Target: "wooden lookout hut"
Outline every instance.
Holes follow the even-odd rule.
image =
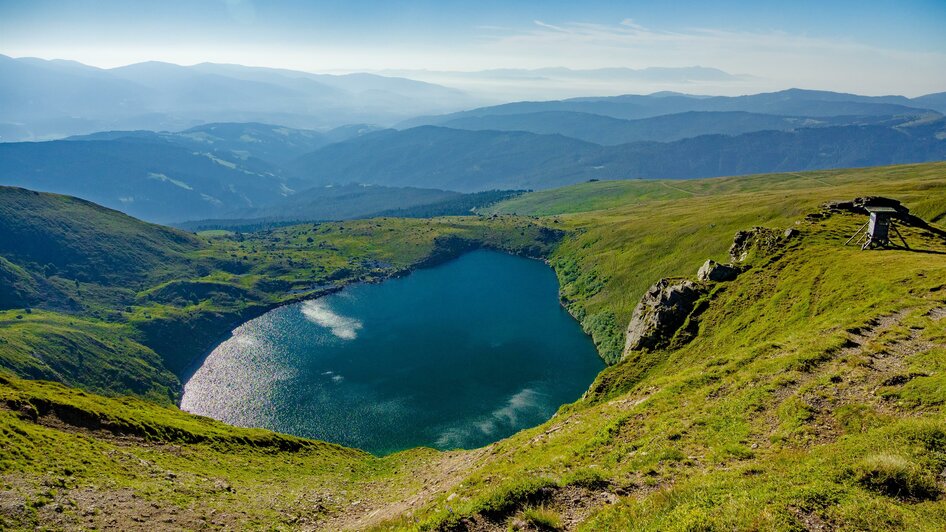
[[[862,244],[861,249],[864,250],[870,248],[885,248],[891,246],[890,236],[893,231],[903,243],[905,248],[908,248],[905,240],[894,225],[893,218],[899,215],[899,211],[893,207],[887,206],[864,205],[864,209],[869,213],[869,221],[857,231],[846,243],[847,244],[854,240],[862,231],[866,230],[857,241],[856,244]]]

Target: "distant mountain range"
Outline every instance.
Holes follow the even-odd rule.
[[[584,170],[601,151],[602,146],[558,135],[539,135],[523,132],[470,131],[428,126],[403,131],[387,130],[366,135],[356,139],[330,145],[298,159],[291,164],[290,172],[315,182],[334,183],[356,182],[394,186],[408,186],[445,189],[466,192],[505,188],[524,189],[550,188],[587,179]]]
[[[147,220],[168,223],[190,220],[218,219],[203,226],[225,227],[246,224],[235,220],[264,220],[268,223],[346,219],[381,213],[408,215],[421,206],[439,206],[444,213],[461,214],[491,198],[469,198],[464,194],[445,190],[353,184],[335,185],[298,177],[283,165],[326,144],[358,137],[374,130],[367,126],[348,126],[325,133],[252,123],[244,124],[207,124],[178,133],[141,131],[111,131],[47,142],[0,143],[0,183],[78,196]]]
[[[777,92],[734,97],[720,96],[707,97],[665,92],[646,95],[631,95],[534,102],[517,102],[442,115],[413,118],[398,124],[398,128],[404,129],[421,125],[443,125],[453,120],[477,117],[515,115],[555,111],[579,112],[631,120],[695,111],[710,112],[740,112],[799,117],[816,117],[914,115],[929,111],[946,113],[946,93],[938,93],[911,99],[901,96],[886,96],[876,97],[812,90],[790,89]]]
[[[414,78],[429,76],[439,76],[460,77],[472,79],[545,79],[578,80],[605,80],[612,81],[631,80],[656,82],[661,81],[684,82],[707,81],[735,81],[743,78],[715,68],[696,66],[691,67],[653,67],[640,69],[624,68],[574,69],[560,67],[529,69],[492,69],[476,71],[389,70],[381,74],[401,77]]]
[[[433,187],[468,192],[492,188],[551,188],[592,179],[685,178],[881,165],[946,160],[946,121],[941,116],[917,121],[906,119],[895,125],[854,125],[805,128],[789,131],[762,130],[738,135],[706,135],[669,142],[639,142],[607,147],[559,135],[541,135],[518,131],[464,131],[427,125],[402,131],[381,131],[322,148],[293,162],[291,173],[312,181],[355,182],[400,186]]]
[[[219,157],[208,151],[197,152],[164,140],[132,137],[108,140],[70,141],[53,141],[36,143],[0,143],[0,183],[77,196],[151,221],[166,222],[188,219],[194,216],[207,217],[238,207],[244,208],[275,201],[292,193],[297,184],[270,165],[258,159],[241,160]]]
[[[746,86],[757,85],[759,80],[750,76],[736,75],[714,68],[698,66],[685,67],[655,67],[639,69],[625,68],[573,69],[559,67],[555,68],[521,69],[495,69],[476,71],[395,70],[380,71],[384,75],[404,77],[457,88],[499,101],[513,101],[525,99],[551,99],[590,95],[609,95],[633,93],[647,93],[671,89],[682,89],[697,86],[703,87],[714,86],[729,91]]]
[[[946,121],[938,110],[944,108],[945,93],[910,99],[898,96],[874,97],[795,89],[781,92],[738,97],[704,97],[672,93],[508,104],[403,121],[396,130],[355,123],[321,131],[255,122],[202,124],[176,132],[143,130],[98,132],[50,142],[0,143],[0,183],[78,196],[150,221],[166,223],[209,220],[222,226],[240,226],[246,219],[267,223],[352,218],[383,213],[406,216],[421,213],[461,214],[494,196],[462,196],[485,191],[544,189],[595,179],[687,178],[922,162],[946,159]],[[133,77],[154,87],[157,95],[174,94],[178,85],[190,87],[190,77],[237,80],[249,88],[283,72],[222,65],[200,65],[181,70],[163,65],[138,65],[107,74],[112,78]],[[355,76],[335,79],[334,91],[348,91],[353,87],[417,88],[408,80]],[[56,63],[58,69],[87,73],[88,66]],[[103,95],[122,87],[127,80],[103,87]],[[292,79],[302,87],[317,81],[305,77]],[[434,97],[439,88],[426,87]],[[70,100],[60,95],[64,108]]]
[[[886,116],[849,116],[805,117],[773,115],[738,111],[692,111],[633,120],[620,119],[602,115],[571,111],[541,111],[531,113],[487,115],[472,115],[453,118],[440,124],[444,127],[473,130],[524,131],[540,134],[558,134],[603,145],[615,145],[645,141],[667,142],[709,134],[735,135],[764,130],[790,131],[802,128],[849,125],[893,124],[904,122],[904,117]],[[917,110],[917,115],[908,117],[912,119],[938,115]]]
[[[192,66],[150,62],[109,69],[101,69],[70,61],[0,56],[0,141],[41,140],[114,129],[179,130],[210,122],[262,122],[306,129],[320,129],[361,122],[389,124],[420,114],[439,113],[468,108],[478,101],[460,91],[420,81],[369,74],[323,75],[287,70],[204,63]]]
[[[258,123],[210,123],[177,132],[156,132],[144,130],[130,131],[107,131],[69,137],[65,140],[113,140],[130,138],[152,141],[161,141],[185,147],[198,152],[211,152],[215,155],[229,159],[244,161],[254,158],[275,166],[282,165],[296,158],[326,145],[347,140],[364,134],[381,130],[376,126],[360,124],[342,126],[325,132],[297,129]]]

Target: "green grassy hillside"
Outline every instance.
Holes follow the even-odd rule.
[[[605,360],[614,362],[623,344],[623,331],[641,294],[659,278],[689,274],[708,257],[725,263],[734,232],[756,226],[787,227],[825,201],[871,195],[893,196],[905,202],[918,217],[939,222],[946,214],[946,163],[791,174],[777,174],[687,181],[630,181],[592,182],[556,190],[536,192],[503,202],[487,210],[497,213],[517,213],[525,215],[573,214],[558,217],[563,228],[575,230],[578,236],[567,240],[551,258],[562,285],[564,302],[594,337]]]
[[[140,291],[130,317],[114,326],[143,331],[149,323],[202,308],[243,309],[255,292],[288,298],[288,288],[360,267],[359,275],[383,275],[386,269],[431,261],[463,246],[445,235],[538,254],[552,227],[568,231],[549,257],[562,283],[563,298],[612,362],[580,401],[564,407],[548,422],[481,449],[443,453],[419,449],[380,458],[335,446],[254,430],[238,429],[136,398],[103,397],[60,385],[5,377],[0,384],[0,525],[10,528],[154,528],[158,523],[177,528],[455,529],[488,530],[555,528],[597,530],[942,530],[946,525],[946,290],[946,242],[937,228],[900,227],[912,249],[863,251],[843,243],[867,218],[849,213],[821,214],[821,202],[876,193],[896,198],[927,221],[946,213],[946,166],[936,164],[826,173],[697,181],[701,195],[641,198],[628,191],[617,206],[596,187],[621,188],[614,183],[593,183],[559,191],[554,202],[585,204],[581,211],[533,220],[499,216],[491,219],[383,220],[287,228],[257,236],[206,235],[190,259],[231,265]],[[707,295],[689,323],[696,337],[663,350],[620,355],[624,328],[642,292],[660,277],[692,277],[706,258],[724,259],[735,231],[761,225],[799,233],[750,255],[734,282],[704,284]],[[496,209],[544,201],[542,193],[513,199]],[[646,194],[659,192],[661,183],[627,183]],[[35,310],[21,320],[48,320],[51,312]]]
[[[113,210],[67,196],[39,193],[16,187],[0,187],[0,230],[5,236],[0,242],[0,255],[11,262],[47,277],[56,277],[83,282],[100,282],[131,287],[139,282],[174,274],[186,266],[185,254],[198,248],[200,243],[192,235],[161,226],[145,223]]]
[[[193,234],[139,221],[120,213],[76,198],[0,186],[0,229],[8,238],[0,239],[0,279],[5,280],[0,298],[0,364],[20,376],[54,380],[102,393],[136,394],[171,403],[180,396],[180,374],[237,324],[279,305],[329,292],[355,281],[379,281],[435,259],[449,257],[475,246],[487,246],[532,256],[547,256],[560,237],[557,232],[527,218],[511,217],[422,220],[388,219],[294,226],[253,234]]]
[[[542,216],[603,210],[660,200],[672,200],[691,197],[712,196],[761,192],[785,192],[809,190],[827,197],[851,192],[858,195],[866,195],[881,190],[914,191],[914,195],[921,196],[922,205],[916,208],[927,209],[926,216],[933,216],[932,221],[940,221],[944,211],[936,211],[938,205],[946,211],[945,201],[941,194],[922,194],[923,190],[935,190],[944,188],[941,181],[946,171],[946,163],[927,163],[923,164],[790,173],[767,174],[690,180],[639,180],[593,181],[556,189],[539,191],[514,198],[488,208],[486,212]],[[904,186],[904,182],[917,181],[917,187]]]

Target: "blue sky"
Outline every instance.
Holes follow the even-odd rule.
[[[912,95],[946,89],[946,0],[856,1],[677,1],[673,2],[611,1],[439,1],[139,0],[78,0],[74,1],[0,0],[0,54],[73,59],[105,68],[151,59],[185,64],[212,61],[324,71],[399,70],[468,70],[562,66],[574,68],[709,66],[752,77],[760,89],[800,86],[875,94],[895,92]]]

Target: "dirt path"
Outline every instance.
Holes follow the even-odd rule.
[[[843,433],[833,413],[842,405],[865,405],[879,413],[887,415],[910,415],[883,397],[883,389],[899,386],[924,375],[907,371],[909,358],[935,346],[922,338],[922,329],[913,329],[904,337],[888,334],[902,325],[904,319],[917,309],[907,309],[895,313],[881,316],[870,321],[866,327],[849,330],[847,344],[808,372],[801,372],[793,382],[775,392],[774,409],[793,396],[801,401],[811,414],[811,419],[807,422],[812,440],[806,442],[807,445],[827,443]],[[767,434],[761,434],[757,444],[762,445],[779,424],[778,418],[769,419]],[[830,373],[830,385],[806,389],[807,385],[821,378]],[[937,308],[926,314],[934,320],[946,315],[946,308]]]
[[[313,530],[366,530],[393,519],[404,518],[411,521],[413,511],[426,506],[439,496],[447,495],[489,454],[491,446],[470,451],[455,451],[442,453],[440,460],[426,463],[418,470],[413,471],[411,479],[422,485],[419,491],[410,496],[399,500],[366,502],[353,506],[351,510],[335,516],[312,527]]]

